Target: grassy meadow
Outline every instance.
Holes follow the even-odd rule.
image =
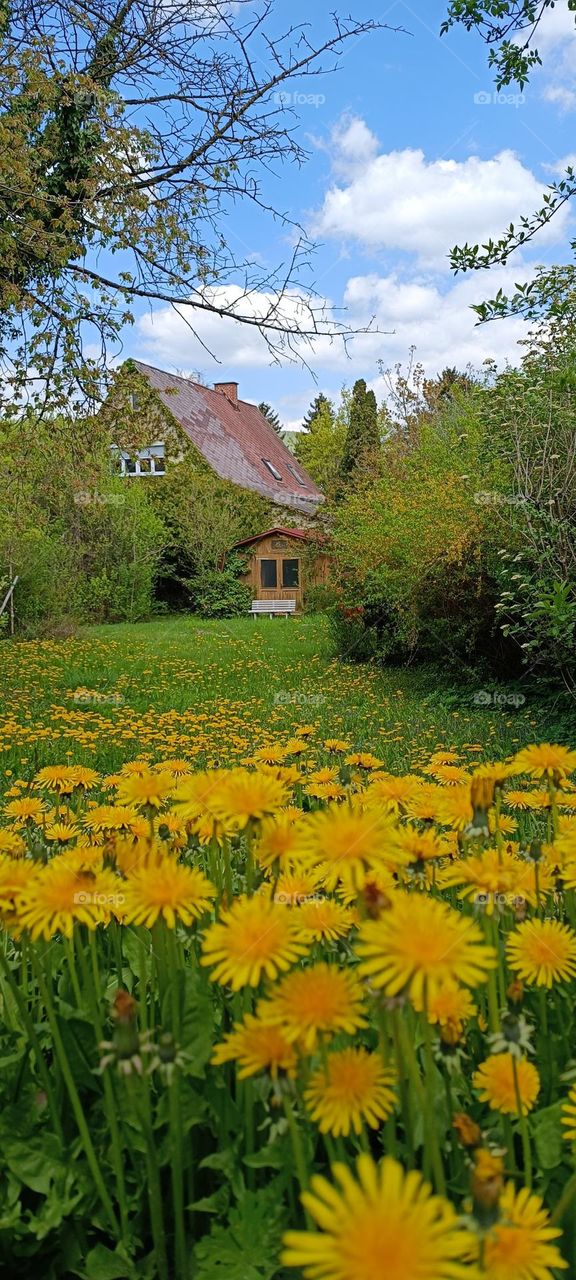
[[[290,619],[203,621],[187,618],[92,628],[75,638],[0,645],[0,762],[5,779],[29,774],[42,765],[76,760],[106,772],[137,756],[155,759],[180,753],[203,764],[230,763],[273,740],[294,735],[302,725],[312,726],[311,739],[319,753],[324,737],[343,736],[356,748],[376,752],[388,769],[401,771],[421,766],[436,748],[458,750],[467,762],[511,754],[519,745],[550,736],[550,711],[535,702],[533,690],[498,690],[490,684],[452,690],[428,671],[386,670],[342,663],[332,657],[327,622],[321,617]],[[517,693],[526,700],[517,706]]]
[[[576,760],[568,728],[526,689],[451,689],[428,671],[380,670],[335,662],[325,621],[302,619],[207,623],[189,618],[90,630],[74,638],[1,644],[0,969],[0,1273],[26,1280],[356,1280],[554,1280],[576,1273]]]

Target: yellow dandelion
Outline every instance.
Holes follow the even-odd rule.
[[[363,770],[370,771],[381,768],[384,762],[372,753],[368,752],[354,752],[347,755],[344,762],[346,764]]]
[[[485,981],[489,970],[496,966],[496,952],[484,943],[482,932],[475,921],[464,917],[445,903],[417,893],[397,893],[389,910],[385,910],[378,920],[367,920],[361,924],[356,948],[361,959],[359,973],[388,996],[395,996],[404,990],[415,1000],[423,1003],[425,988],[431,996],[439,985],[451,979],[472,988]]]
[[[434,783],[419,780],[411,793],[406,799],[404,807],[406,815],[413,820],[432,822],[437,819],[439,801],[446,802],[446,789]]]
[[[155,772],[148,770],[143,773],[139,773],[123,778],[117,789],[118,800],[122,803],[138,807],[148,806],[154,808],[162,808],[168,797],[173,793],[175,784],[173,775],[169,772]]]
[[[306,1105],[312,1118],[322,1133],[329,1133],[335,1137],[349,1135],[350,1131],[360,1134],[364,1124],[376,1129],[390,1115],[395,1105],[395,1076],[392,1071],[385,1069],[379,1056],[362,1048],[347,1048],[327,1054],[324,1064],[312,1074],[304,1095]]]
[[[499,1204],[499,1218],[486,1236],[484,1245],[483,1270],[490,1280],[553,1280],[553,1273],[558,1269],[568,1268],[568,1264],[562,1257],[556,1244],[551,1243],[562,1235],[561,1229],[552,1226],[549,1214],[544,1207],[542,1199],[527,1188],[516,1189],[513,1183],[509,1182],[504,1189]]]
[[[43,801],[38,798],[30,796],[26,796],[10,801],[6,806],[4,811],[7,817],[18,821],[21,823],[32,821],[37,823],[41,821],[43,815],[46,811],[46,806]]]
[[[208,928],[203,938],[201,964],[215,967],[210,980],[229,984],[235,992],[247,985],[256,986],[264,976],[272,980],[298,960],[306,951],[306,946],[296,938],[296,925],[293,913],[285,907],[272,901],[263,895],[257,895],[251,898],[245,896],[237,899],[230,907],[222,911],[219,920]]]
[[[39,789],[45,789],[53,791],[61,795],[72,793],[78,784],[76,770],[73,766],[46,766],[38,771],[35,777],[34,786]]]
[[[80,788],[85,791],[91,790],[98,786],[100,779],[99,773],[96,770],[83,766],[76,765],[74,768],[76,779],[76,785]]]
[[[403,827],[398,827],[394,832],[392,840],[394,848],[400,852],[400,860],[409,864],[416,864],[434,859],[444,858],[451,854],[453,847],[435,831],[429,828],[422,831],[408,824]]]
[[[470,1247],[470,1233],[462,1226],[454,1209],[444,1198],[434,1195],[430,1186],[416,1170],[405,1172],[400,1164],[388,1156],[377,1166],[367,1153],[357,1159],[357,1178],[346,1165],[336,1164],[331,1168],[336,1185],[319,1176],[312,1177],[309,1191],[302,1195],[303,1204],[321,1231],[291,1231],[285,1234],[282,1261],[285,1266],[301,1268],[307,1280],[464,1280],[469,1280],[470,1271],[465,1259]]]
[[[452,980],[446,980],[430,994],[427,1004],[427,1015],[430,1022],[443,1028],[451,1026],[460,1028],[477,1014],[477,1010],[469,990]],[[422,1006],[416,1006],[421,1010]]]
[[[50,842],[55,842],[63,844],[75,839],[80,834],[80,830],[79,826],[73,823],[59,822],[54,822],[46,825],[44,831],[45,839]]]
[[[465,830],[472,823],[473,813],[469,785],[457,786],[444,789],[444,794],[438,798],[436,809],[436,819],[442,825],[449,826],[459,831]]]
[[[520,1111],[516,1088],[516,1080],[522,1114],[527,1114],[533,1106],[539,1093],[540,1083],[539,1075],[534,1065],[524,1058],[518,1059],[508,1052],[493,1055],[480,1064],[473,1076],[473,1083],[482,1101],[488,1102],[491,1108],[504,1114],[520,1115]]]
[[[302,827],[302,851],[303,855],[322,865],[324,882],[328,888],[334,889],[341,881],[347,888],[362,889],[369,869],[388,863],[397,865],[403,860],[392,844],[392,830],[390,819],[375,809],[366,810],[360,807],[330,805],[325,809],[309,816],[306,825]]]
[[[279,1024],[288,1040],[301,1042],[304,1049],[309,1052],[313,1051],[320,1036],[332,1035],[342,1031],[351,1034],[367,1024],[363,1010],[363,991],[358,979],[350,970],[321,962],[303,970],[296,970],[288,975],[274,988],[270,997],[262,1006],[261,1013],[264,1020]]]
[[[285,871],[279,876],[274,888],[274,900],[286,906],[300,906],[314,897],[317,892],[320,879],[320,875],[317,869],[304,868],[300,869],[297,868]]]
[[[216,895],[216,889],[200,870],[188,867],[168,856],[155,863],[149,863],[130,872],[124,886],[125,900],[123,906],[125,923],[152,927],[159,918],[163,919],[170,928],[174,928],[178,919],[187,926],[209,909],[212,900]]]
[[[140,868],[150,865],[159,865],[165,856],[165,851],[162,845],[157,841],[149,838],[119,836],[107,845],[107,856],[112,860],[119,871],[126,876]]]
[[[304,787],[304,793],[312,798],[327,801],[335,801],[344,799],[347,794],[346,788],[339,781],[332,781],[330,782],[312,782]]]
[[[254,854],[257,861],[263,869],[269,869],[277,865],[282,868],[292,865],[300,856],[300,821],[302,816],[299,810],[297,822],[293,814],[282,811],[274,818],[268,818],[263,820],[260,826],[257,839],[254,845]]]
[[[536,810],[550,807],[550,798],[547,792],[541,791],[515,790],[511,789],[505,793],[505,800],[507,807],[520,810]]]
[[[40,868],[16,898],[16,908],[19,925],[29,931],[33,941],[42,936],[46,941],[58,933],[71,938],[75,922],[84,923],[90,930],[109,919],[113,908],[122,898],[123,886],[113,872],[105,870],[95,874],[92,870],[80,872],[64,858],[56,857],[46,866]]]
[[[177,758],[160,761],[159,764],[154,766],[155,770],[162,773],[167,772],[178,778],[190,775],[193,771],[193,765],[185,759]]]
[[[244,829],[249,822],[265,818],[277,812],[288,802],[288,793],[282,782],[272,776],[241,769],[236,769],[229,772],[221,788],[216,791],[210,800],[210,809],[219,820],[240,830]]]
[[[98,805],[87,811],[83,819],[83,826],[90,831],[109,833],[125,830],[131,830],[135,822],[139,817],[137,809],[118,805]]]
[[[238,1076],[241,1079],[266,1072],[275,1080],[279,1072],[284,1073],[293,1078],[296,1072],[297,1059],[293,1045],[287,1041],[280,1027],[263,1021],[257,1016],[246,1014],[242,1023],[235,1024],[233,1031],[227,1034],[223,1042],[215,1046],[212,1063],[218,1066],[229,1061],[235,1061],[239,1063]]]
[[[425,772],[430,774],[441,786],[449,786],[453,787],[462,785],[470,782],[470,775],[465,767],[449,764],[439,764],[428,767]]]
[[[17,858],[23,857],[26,852],[26,844],[16,829],[0,829],[0,853],[5,853]]]
[[[418,788],[418,779],[411,776],[399,777],[383,773],[384,774],[373,775],[363,794],[363,801],[366,805],[375,804],[382,807],[385,811],[394,813],[403,812]]]
[[[443,868],[438,879],[442,887],[461,886],[459,897],[466,899],[475,899],[478,904],[486,908],[488,914],[492,914],[496,903],[503,895],[506,902],[512,899],[514,887],[518,876],[518,862],[506,851],[499,852],[495,849],[488,849],[475,856],[457,859],[449,866]]]
[[[554,983],[567,981],[576,975],[576,933],[569,927],[556,921],[533,919],[525,922],[509,935],[506,946],[508,965],[523,981],[541,986],[552,987]]]
[[[16,860],[0,853],[0,911],[4,914],[11,914],[14,909],[15,901],[21,892],[37,874],[38,866],[29,860],[20,859]]]
[[[313,899],[303,904],[299,909],[297,922],[299,926],[298,936],[308,943],[323,941],[334,942],[348,934],[355,923],[355,915],[348,907],[327,897]]]
[[[531,745],[517,753],[512,762],[515,773],[527,773],[534,777],[539,778],[555,775],[562,778],[576,770],[576,752],[559,745],[545,743],[538,745]]]
[[[563,1136],[567,1141],[576,1142],[576,1084],[570,1088],[567,1098],[563,1103],[561,1109],[561,1121],[564,1128]]]

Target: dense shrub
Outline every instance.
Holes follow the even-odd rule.
[[[242,558],[238,556],[230,556],[223,568],[205,572],[196,582],[190,584],[194,610],[206,618],[242,616],[249,611],[252,596],[250,588],[241,581],[239,576],[244,570],[245,566]]]

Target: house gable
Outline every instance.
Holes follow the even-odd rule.
[[[142,449],[160,441],[164,429],[167,460],[178,461],[178,442],[181,450],[183,436],[218,476],[245,489],[252,490],[278,506],[313,515],[323,500],[321,492],[283,443],[256,406],[235,398],[235,384],[222,384],[222,389],[212,389],[136,361],[128,361],[119,372],[110,400],[118,415],[119,391],[121,387],[122,418],[114,437],[119,448],[125,447],[117,435],[131,436],[130,447]]]

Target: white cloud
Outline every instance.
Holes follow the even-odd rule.
[[[541,55],[560,49],[565,51],[567,42],[576,40],[576,13],[568,8],[567,0],[556,0],[554,7],[546,10],[536,29],[533,44],[539,51]],[[517,37],[517,43],[524,43],[525,34]]]
[[[331,150],[335,167],[342,176],[353,176],[374,160],[378,154],[379,144],[378,139],[361,117],[355,116],[343,116],[331,134]]]
[[[576,170],[576,153],[573,152],[559,158],[552,163],[546,163],[542,166],[545,171],[554,175],[563,177],[567,168],[571,167]]]
[[[553,9],[547,9],[536,30],[532,44],[540,53],[543,65],[539,77],[543,83],[542,95],[545,100],[557,106],[562,114],[576,110],[576,12],[568,9],[567,0],[558,0]]]
[[[152,309],[141,316],[137,323],[141,358],[159,362],[168,371],[177,369],[192,372],[208,362],[214,367],[214,359],[224,365],[233,364],[235,368],[264,367],[271,363],[271,353],[257,324],[244,323],[233,318],[235,312],[263,322],[272,315],[296,332],[309,332],[311,325],[310,303],[295,291],[285,294],[279,302],[273,294],[256,291],[246,294],[240,286],[222,285],[212,289],[209,295],[210,301],[217,306],[228,308],[230,314],[224,317],[214,312],[167,305]],[[314,310],[323,309],[320,301]]]
[[[376,154],[344,183],[330,188],[316,217],[315,233],[326,236],[352,239],[371,249],[406,252],[414,255],[419,264],[437,269],[446,268],[448,251],[456,242],[481,243],[499,236],[508,224],[518,220],[519,215],[541,206],[542,184],[512,151],[503,151],[488,161],[472,156],[462,161],[446,159],[428,161],[422,150],[407,150]],[[557,219],[541,232],[540,245],[560,239],[568,214],[562,210]],[[342,137],[345,141],[345,158],[348,150],[347,134],[334,134],[335,166],[341,163]]]
[[[344,294],[345,320],[352,329],[361,329],[374,317],[374,331],[357,335],[349,344],[348,354],[341,343],[324,337],[301,345],[301,354],[317,374],[321,387],[327,382],[334,388],[359,376],[374,377],[379,358],[391,365],[407,358],[411,345],[417,348],[417,357],[431,374],[448,365],[479,367],[486,358],[516,361],[519,355],[517,342],[525,333],[524,321],[514,318],[478,327],[470,305],[500,288],[511,293],[517,281],[529,280],[532,270],[518,263],[515,268],[509,267],[478,276],[470,275],[443,285],[427,276],[406,277],[399,273],[355,275],[348,280]],[[171,371],[193,372],[202,367],[209,378],[218,380],[226,374],[254,371],[249,383],[268,386],[269,351],[258,329],[244,327],[236,321],[197,313],[193,320],[198,335],[195,339],[182,317],[169,307],[160,307],[138,319],[134,355]],[[292,367],[274,369],[274,381],[286,396],[283,406],[287,421],[295,422],[298,409],[294,400],[289,405],[296,371]],[[202,343],[210,347],[221,364],[208,361]],[[265,295],[254,297],[254,306],[264,308],[268,301]],[[295,297],[291,301],[295,318],[303,312]],[[255,398],[269,398],[266,390]]]
[[[576,106],[576,92],[568,87],[557,85],[551,85],[544,88],[542,96],[547,101],[558,107],[562,114],[566,114],[572,112]]]

